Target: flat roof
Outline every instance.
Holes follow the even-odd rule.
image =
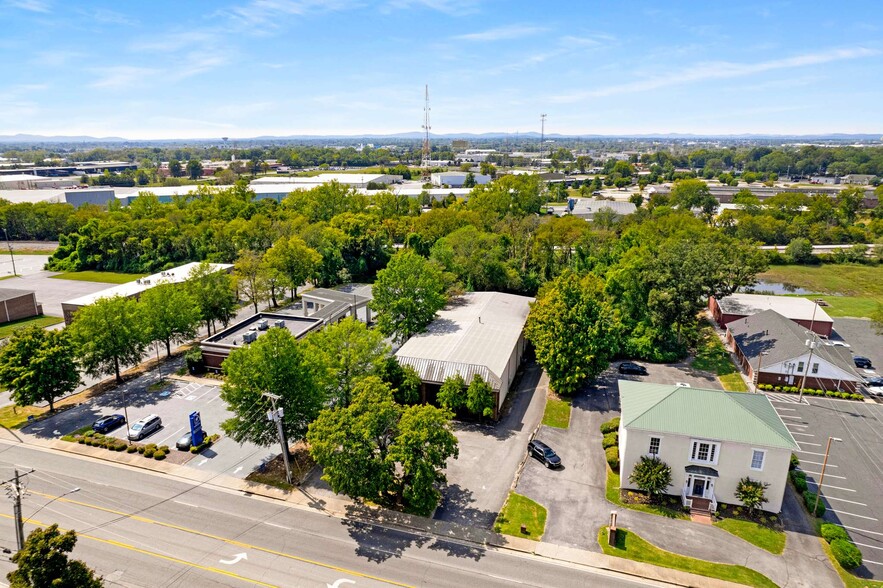
[[[798,297],[778,296],[754,294],[736,293],[716,301],[723,314],[748,316],[757,314],[767,310],[773,310],[789,319],[833,323],[833,319],[827,314],[823,308],[809,299]]]
[[[313,176],[305,177],[277,176],[268,176],[252,180],[251,185],[282,184],[322,184],[334,181],[343,184],[351,184],[366,183],[392,177],[398,177],[388,174],[366,173],[326,173]]]
[[[20,203],[25,202],[34,203],[46,201],[47,202],[65,202],[65,189],[24,189],[22,190],[0,189],[0,199],[6,200],[13,203]],[[2,181],[2,176],[0,176],[0,181]]]
[[[192,271],[201,264],[197,262],[193,262],[142,278],[77,298],[64,302],[65,305],[82,306],[87,306],[102,298],[111,298],[115,296],[131,297],[162,283],[180,283],[188,279]],[[226,271],[233,267],[232,264],[209,264],[216,271]]]
[[[34,295],[35,291],[4,288],[0,288],[0,302],[18,298],[23,296]]]
[[[275,327],[275,321],[279,320],[284,321],[284,327],[297,339],[324,323],[322,319],[294,315],[285,313],[269,312],[262,312],[247,318],[227,328],[204,340],[201,344],[210,346],[214,345],[232,348],[243,346],[243,335],[257,325],[258,321],[263,319],[268,321],[270,328]],[[260,336],[268,331],[257,330],[257,335]]]
[[[453,300],[437,316],[424,333],[414,335],[396,351],[396,357],[486,367],[499,381],[521,336],[529,311],[529,304],[534,298],[495,292],[472,292]]]

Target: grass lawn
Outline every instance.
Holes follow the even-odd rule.
[[[40,315],[35,317],[31,317],[10,322],[0,325],[0,339],[8,337],[16,330],[33,325],[45,327],[63,322],[64,318]]]
[[[784,532],[750,521],[733,518],[726,518],[714,523],[715,526],[741,538],[750,543],[777,555],[782,553],[784,549],[786,541],[786,536]]]
[[[571,411],[571,405],[569,401],[548,397],[545,407],[542,423],[548,426],[565,429],[569,428],[569,423]]]
[[[545,507],[524,496],[510,492],[505,504],[494,524],[494,531],[502,534],[530,539],[538,542],[544,531],[547,514]],[[521,524],[526,525],[527,533],[521,533]]]
[[[620,495],[620,476],[608,468],[607,472],[606,489],[606,497],[608,501],[621,507],[656,515],[672,518],[685,520],[690,517],[681,510],[667,507],[662,505],[648,504],[630,504],[623,501]]]
[[[48,408],[39,408],[34,406],[18,407],[11,405],[0,408],[0,427],[8,429],[17,429],[27,423],[27,418],[30,414],[36,416],[48,411]]]
[[[78,281],[103,282],[103,283],[120,284],[127,283],[146,276],[150,274],[139,273],[135,274],[97,271],[81,271],[79,272],[66,272],[51,277],[57,279],[62,279]]]
[[[778,282],[806,289],[814,293],[883,300],[883,265],[876,266],[860,264],[823,264],[811,266],[795,265],[773,266],[766,272],[758,275],[758,279],[770,282]]]
[[[883,299],[877,299],[864,297],[838,296],[821,295],[817,296],[804,296],[810,300],[823,299],[830,305],[823,308],[831,317],[870,317],[872,313],[876,310]]]
[[[718,378],[725,390],[737,392],[746,392],[750,391],[739,373],[726,374],[718,377]]]
[[[777,585],[764,575],[743,566],[709,562],[672,553],[663,550],[651,544],[632,532],[619,528],[615,547],[608,545],[607,538],[607,527],[602,527],[599,533],[599,544],[605,554],[687,572],[704,576],[756,587],[767,588],[775,588]]]

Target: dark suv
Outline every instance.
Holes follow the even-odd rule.
[[[873,367],[870,359],[866,357],[862,356],[854,356],[854,363],[856,367],[863,369],[870,369]]]
[[[528,445],[528,451],[530,456],[535,458],[542,462],[547,468],[558,468],[562,466],[561,458],[549,447],[541,441],[533,440]]]
[[[92,426],[94,432],[103,434],[122,426],[126,421],[124,416],[120,414],[114,414],[112,415],[104,416],[95,421]]]
[[[645,367],[633,362],[624,362],[619,365],[618,370],[620,374],[648,375],[648,373]]]

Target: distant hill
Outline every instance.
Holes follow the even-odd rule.
[[[124,142],[128,140],[118,137],[103,137],[81,136],[49,136],[26,134],[17,134],[15,135],[0,135],[0,142],[7,143],[52,143],[97,142]]]

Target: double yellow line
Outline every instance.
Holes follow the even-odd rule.
[[[56,496],[32,490],[28,490],[30,494],[44,497],[57,502],[63,502],[97,510],[124,517],[133,520],[176,530],[223,542],[227,544],[273,555],[331,570],[344,574],[372,580],[404,588],[414,588],[409,585],[310,559],[250,544],[240,541],[165,522],[159,521],[136,515],[60,496]],[[146,550],[118,541],[105,539],[86,534],[77,533],[79,537],[85,538],[194,568],[219,574],[269,588],[279,588],[274,585],[247,578],[226,570],[210,566],[205,566],[177,558]],[[40,526],[49,525],[27,518],[26,522]],[[13,518],[9,515],[0,514],[4,518]]]

